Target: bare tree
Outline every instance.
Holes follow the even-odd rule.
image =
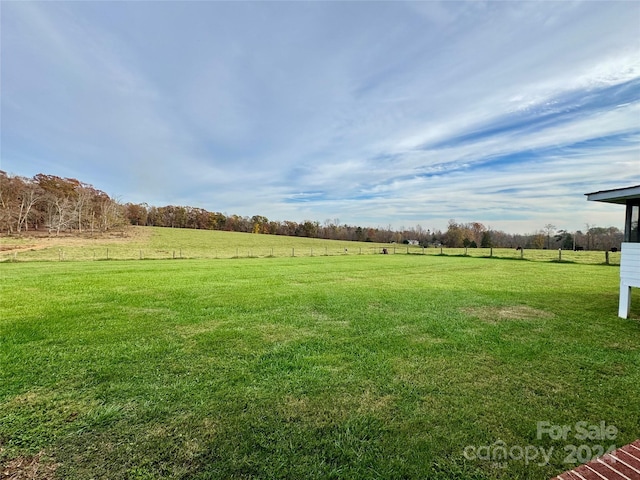
[[[550,240],[551,236],[555,233],[556,227],[555,225],[551,224],[546,224],[543,231],[545,232],[547,239],[547,249],[551,248],[550,247]]]

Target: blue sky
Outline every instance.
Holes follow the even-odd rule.
[[[571,230],[584,229],[586,224],[623,226],[623,207],[585,201],[584,193],[640,184],[640,2],[51,2],[1,1],[1,170],[28,177],[40,173],[79,178],[125,202],[188,205],[239,215],[263,215],[274,220],[333,220],[366,226],[445,228],[448,220],[475,221],[509,232],[531,233],[549,223]]]

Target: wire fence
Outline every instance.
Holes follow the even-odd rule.
[[[184,246],[157,248],[142,247],[138,248],[120,244],[115,244],[110,246],[88,247],[82,246],[35,248],[15,248],[5,245],[0,253],[0,262],[9,262],[46,261],[50,262],[136,260],[222,259],[347,256],[362,255],[428,255],[487,258],[547,262],[620,265],[620,251],[583,251],[493,248],[463,248],[429,247],[398,245],[376,246],[332,247],[283,246],[273,247],[255,247],[227,246],[219,248]]]

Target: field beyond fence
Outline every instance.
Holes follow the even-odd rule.
[[[377,255],[386,252],[390,255],[432,255],[482,257],[499,259],[620,265],[620,252],[524,249],[520,250],[509,248],[470,248],[426,247],[409,245],[343,241],[230,232],[162,228],[156,227],[132,227],[126,231],[100,237],[79,237],[29,236],[0,238],[0,261],[87,261],[120,260],[195,259],[268,258],[362,255]]]

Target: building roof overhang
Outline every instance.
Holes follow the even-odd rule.
[[[640,199],[640,185],[636,185],[629,187],[600,191],[584,194],[587,196],[587,200],[592,201],[596,201],[619,204],[627,204],[628,201],[633,200]]]

